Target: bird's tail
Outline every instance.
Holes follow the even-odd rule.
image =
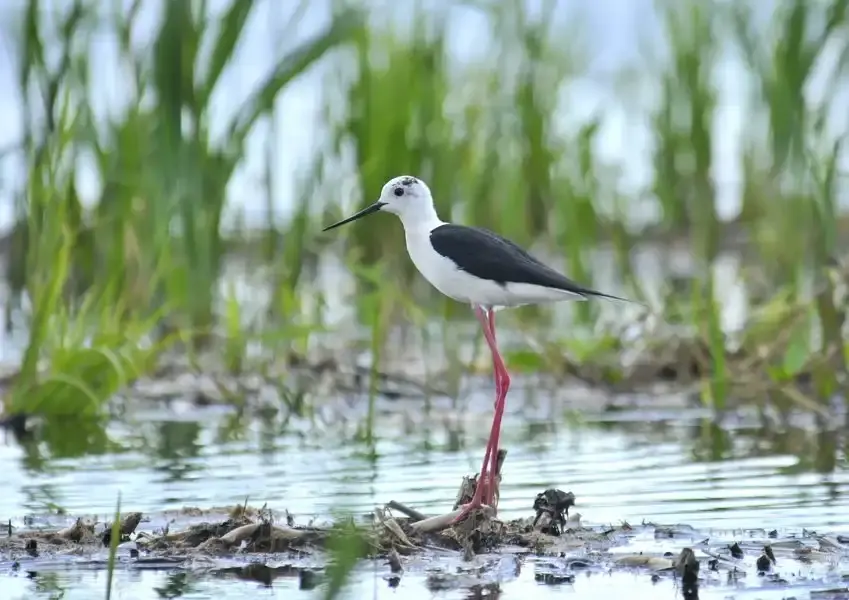
[[[641,302],[621,297],[589,289],[586,289],[581,292],[584,296],[590,297],[603,298],[632,304],[636,304],[642,306],[646,306]]]

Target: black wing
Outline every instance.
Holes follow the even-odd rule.
[[[436,252],[454,262],[459,269],[481,278],[494,281],[503,286],[509,283],[521,283],[537,285],[561,290],[584,296],[598,296],[621,300],[625,299],[612,296],[584,287],[569,279],[547,266],[514,243],[486,229],[452,224],[444,224],[432,230],[430,237],[431,244]]]

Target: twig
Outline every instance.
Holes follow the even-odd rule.
[[[386,516],[386,511],[378,508],[374,513],[377,518],[384,527],[407,549],[416,549],[416,546],[409,539],[398,524],[395,518]]]
[[[228,545],[238,544],[254,535],[265,524],[261,523],[252,523],[234,529],[219,538],[220,541]],[[269,531],[272,537],[289,541],[300,539],[310,534],[307,530],[300,530],[288,527],[278,526],[271,526]]]
[[[398,511],[413,520],[419,522],[427,519],[428,517],[422,513],[399,502],[393,500],[386,504],[387,508]]]
[[[444,530],[451,526],[453,522],[461,513],[463,509],[459,508],[449,513],[429,518],[412,524],[411,527],[420,533],[433,533]],[[495,510],[491,507],[485,505],[481,506],[488,518],[495,515]]]

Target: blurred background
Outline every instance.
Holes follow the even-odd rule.
[[[442,219],[488,227],[515,240],[578,281],[647,305],[588,303],[506,311],[500,321],[508,365],[515,374],[506,420],[504,510],[521,513],[543,485],[571,486],[598,521],[655,517],[741,524],[766,517],[793,526],[845,524],[848,484],[843,438],[849,229],[845,136],[849,127],[849,0],[337,1],[11,0],[0,5],[0,365],[0,411],[15,442],[0,449],[13,491],[0,500],[0,514],[110,511],[119,489],[140,510],[244,501],[243,490],[293,512],[324,514],[338,503],[357,510],[394,498],[429,507],[449,503],[462,474],[476,470],[491,405],[490,363],[468,308],[440,297],[413,271],[398,222],[384,215],[322,235],[320,228],[374,200],[389,177],[412,173],[430,184]],[[624,498],[611,497],[606,481],[616,477]],[[245,479],[236,491],[222,482],[237,476]]]

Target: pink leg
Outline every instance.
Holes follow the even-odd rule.
[[[476,491],[472,501],[464,507],[454,522],[462,520],[474,509],[484,504],[492,505],[494,498],[499,436],[506,396],[509,387],[510,379],[497,347],[495,336],[494,313],[492,309],[488,311],[476,306],[474,310],[482,328],[493,357],[496,392],[495,411],[490,436],[488,441]]]
[[[463,519],[474,509],[479,507],[483,504],[487,503],[489,496],[488,490],[489,486],[489,470],[491,461],[490,456],[495,455],[497,460],[497,449],[493,451],[492,444],[496,423],[494,418],[484,457],[479,475],[475,493],[472,500],[465,506],[454,522],[457,522]],[[486,313],[480,307],[474,307],[475,313],[482,325],[485,337],[488,341],[491,334],[491,326],[487,321]],[[497,391],[500,386],[500,380],[498,376],[498,372],[496,369],[495,374],[495,380]]]
[[[489,309],[487,312],[489,331],[494,344],[496,342],[495,325],[495,313],[493,309]],[[501,382],[497,368],[494,368],[493,372],[496,389],[496,403],[500,392]]]
[[[491,434],[490,477],[489,495],[486,499],[488,504],[495,507],[495,496],[497,481],[497,465],[501,425],[506,402],[506,397],[510,382],[509,374],[497,348],[497,343],[495,333],[495,313],[493,309],[489,309],[488,313],[491,337],[490,344],[493,356],[494,369],[496,380],[496,393],[495,412]]]
[[[483,465],[486,470],[486,477],[482,471],[479,484],[482,488],[482,503],[492,505],[494,500],[497,471],[498,440],[500,429],[500,422],[496,422],[494,415],[493,422],[485,453]],[[485,314],[486,321],[480,320],[485,332],[488,328],[492,341],[496,342],[495,331],[495,313],[493,309],[489,309]],[[501,392],[501,380],[500,373],[494,362],[493,372],[496,391],[496,398],[494,404],[496,410]]]
[[[492,475],[489,502],[491,506],[495,508],[496,479],[498,475],[498,448],[501,435],[501,421],[504,416],[504,410],[507,400],[507,392],[510,388],[510,376],[498,350],[498,345],[495,338],[495,313],[494,309],[489,309],[489,315],[490,333],[492,333],[492,356],[493,368],[497,373],[497,378],[495,408],[495,416],[492,428],[495,434],[495,438],[492,443],[492,451],[490,469]]]

